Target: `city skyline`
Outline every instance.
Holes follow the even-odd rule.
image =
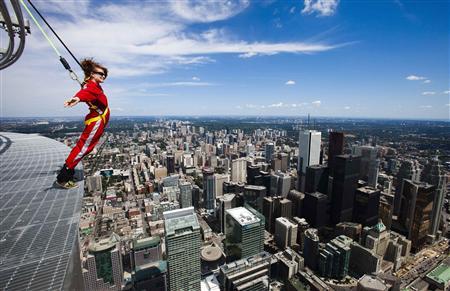
[[[304,116],[310,113],[315,116],[332,117],[428,119],[449,119],[448,14],[449,3],[445,1],[428,2],[388,1],[373,3],[338,1],[265,1],[253,2],[241,0],[222,2],[175,1],[171,2],[145,2],[143,6],[134,2],[102,2],[96,1],[68,2],[48,1],[35,3],[78,58],[93,56],[110,69],[110,75],[103,86],[109,98],[112,116],[185,115]],[[0,72],[1,92],[0,117],[66,117],[83,116],[86,110],[85,106],[65,110],[62,103],[78,90],[78,85],[69,78],[51,49],[36,27],[31,23],[32,34],[28,36],[24,54],[16,64]],[[65,52],[65,57],[76,67]]]

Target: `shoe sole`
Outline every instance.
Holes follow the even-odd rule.
[[[63,189],[73,189],[78,188],[78,185],[76,184],[72,187],[66,187],[65,185],[58,183],[60,182],[55,181],[54,184],[59,187]]]

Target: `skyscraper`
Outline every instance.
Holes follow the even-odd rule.
[[[215,208],[215,183],[214,170],[210,168],[204,168],[202,172],[203,172],[203,200],[204,208],[208,211],[212,212]]]
[[[329,207],[329,202],[328,198],[325,194],[318,192],[312,193],[305,193],[305,197],[303,201],[303,216],[310,225],[315,228],[320,228],[326,225],[328,221],[329,217],[328,211]]]
[[[219,210],[218,212],[219,216],[220,230],[223,234],[225,231],[225,222],[226,210],[231,209],[236,207],[236,203],[235,194],[231,194],[227,193],[222,196],[218,198]]]
[[[122,281],[123,279],[122,258],[120,252],[120,237],[113,232],[112,235],[102,239],[97,242],[92,241],[89,246],[88,253],[82,261],[84,286],[87,290],[96,290],[100,289],[107,290],[121,290]]]
[[[306,168],[311,165],[315,165],[319,164],[320,157],[321,143],[321,132],[313,130],[306,130],[300,132],[299,139],[299,146],[298,169],[298,173],[306,174]]]
[[[201,269],[200,250],[201,244],[200,227],[193,207],[164,212],[166,249],[167,257],[169,281],[169,286],[168,290],[173,291],[179,291],[200,290]]]
[[[351,249],[350,246],[352,239],[347,237],[343,235],[340,235],[326,244],[325,248],[320,251],[318,259],[318,270],[320,275],[324,277],[329,278],[341,279],[345,277],[348,273]]]
[[[357,189],[356,188],[355,197],[353,211],[353,221],[361,224],[364,226],[370,226],[374,225],[378,222],[379,214],[380,191],[370,187],[362,187]]]
[[[247,174],[246,172],[247,168],[247,162],[245,158],[240,158],[232,160],[231,164],[231,181],[244,183],[246,182]]]
[[[321,133],[314,130],[304,130],[300,131],[299,138],[299,150],[297,166],[297,190],[304,191],[305,187],[305,182],[306,168],[311,165],[320,164],[322,151],[321,148]]]
[[[255,181],[255,177],[260,175],[260,170],[262,168],[258,165],[248,165],[247,168],[247,184],[252,185],[256,185]]]
[[[357,187],[357,183],[359,175],[360,163],[360,157],[349,155],[340,155],[335,157],[335,162],[333,174],[333,179],[331,203],[331,222],[335,224],[346,221],[351,221],[353,212],[353,207],[355,191]]]
[[[225,182],[229,182],[230,178],[231,177],[227,174],[214,174],[215,178],[215,195],[217,199],[223,195],[223,183]]]
[[[422,180],[436,187],[436,191],[435,198],[433,202],[432,221],[431,220],[430,234],[434,237],[438,231],[442,213],[442,208],[446,189],[447,185],[447,176],[445,175],[445,171],[438,158],[439,157],[435,157],[426,164],[424,169],[422,173]]]
[[[275,147],[274,143],[267,143],[265,146],[265,157],[266,163],[270,163],[272,159],[273,154],[275,149]]]
[[[318,230],[313,228],[310,228],[304,231],[304,238],[303,253],[305,265],[306,266],[313,270],[317,269],[318,258],[319,252],[319,243]]]
[[[263,186],[250,185],[246,185],[244,188],[244,201],[259,212],[262,213],[263,207],[263,200],[266,195],[266,188]]]
[[[305,194],[296,190],[290,190],[288,195],[287,197],[291,202],[292,200],[292,216],[295,217],[295,216],[299,217],[303,217],[303,204],[305,196]]]
[[[377,158],[378,152],[378,148],[371,146],[354,146],[352,150],[354,155],[361,156],[360,179],[367,181],[369,186],[376,187],[379,169],[378,170],[380,162]]]
[[[328,158],[328,165],[330,169],[333,169],[334,165],[334,158],[335,156],[344,154],[344,133],[342,132],[337,132],[331,131],[333,132],[329,132],[329,137]]]
[[[172,155],[167,155],[166,160],[166,166],[168,174],[170,174],[175,173],[175,157]]]
[[[180,191],[180,207],[183,208],[189,207],[193,206],[192,199],[192,184],[188,182],[184,181],[182,183],[181,181],[179,185]]]
[[[403,184],[403,180],[406,179],[417,182],[421,181],[420,180],[421,171],[419,162],[416,160],[403,160],[397,174],[395,181],[395,189],[396,187],[394,202],[394,215],[398,215],[400,210],[401,205],[401,196]]]
[[[271,175],[271,179],[270,186],[271,186],[270,193],[273,196],[281,196],[286,197],[288,194],[291,188],[291,176],[285,173],[281,172],[277,172]]]
[[[225,243],[225,248],[227,256],[227,261],[231,261],[255,255],[263,251],[264,239],[264,218],[262,215],[252,208],[238,207],[226,210],[226,221],[225,232],[226,236]]]
[[[410,180],[403,180],[403,182],[400,205],[401,205],[399,220],[401,227],[408,239],[410,239],[412,243],[412,247],[417,250],[423,245],[429,232],[432,220],[432,214],[433,204],[436,193],[436,187],[427,183],[414,182]]]
[[[324,165],[313,165],[306,168],[305,185],[305,192],[309,193],[318,192],[325,194],[329,193],[328,192],[329,171],[329,167]]]
[[[296,244],[297,238],[297,224],[294,223],[288,219],[284,217],[278,217],[277,219],[276,217],[275,228],[275,240],[278,246],[282,249],[284,249],[293,245]]]

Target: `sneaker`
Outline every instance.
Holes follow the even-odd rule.
[[[54,182],[60,187],[66,189],[70,189],[77,188],[78,186],[74,181],[70,180],[64,183],[61,183],[57,181]]]

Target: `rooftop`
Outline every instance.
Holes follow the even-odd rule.
[[[194,207],[185,208],[167,211],[163,213],[165,222],[165,227],[166,235],[168,236],[172,235],[176,235],[176,231],[190,228],[192,231],[195,230],[200,229],[199,223],[196,215],[194,211]]]
[[[84,181],[78,182],[78,188],[67,190],[58,188],[53,185],[57,172],[62,165],[70,150],[67,146],[57,141],[34,134],[22,134],[6,132],[0,132],[0,207],[0,274],[0,290],[6,290],[45,289],[50,290],[77,289],[79,286],[65,286],[76,276],[76,272],[68,272],[69,267],[74,270],[81,269],[72,266],[73,262],[72,251],[76,244],[84,186]],[[80,166],[76,171],[77,176],[82,177]]]
[[[238,207],[227,210],[225,211],[230,215],[242,226],[260,222],[260,220],[257,216],[250,212],[247,208],[243,207]]]
[[[441,284],[445,284],[445,283],[450,281],[450,265],[442,263],[432,270],[426,277],[427,277],[432,280]]]

